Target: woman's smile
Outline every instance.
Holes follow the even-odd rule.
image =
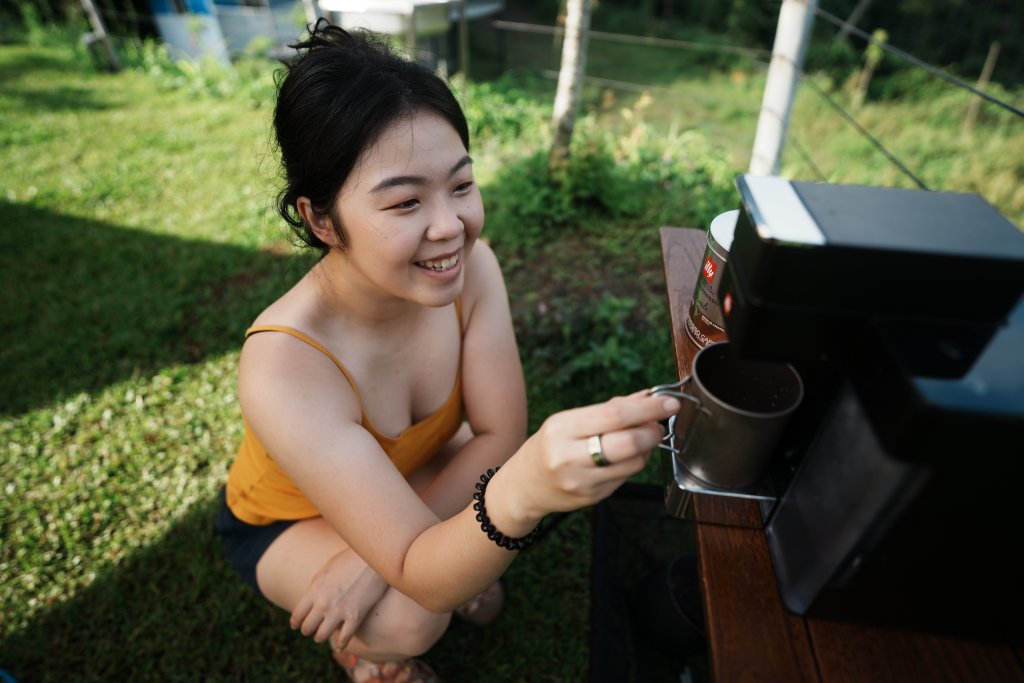
[[[457,251],[452,254],[422,261],[415,262],[415,265],[426,271],[432,276],[455,276],[461,268],[461,260],[460,251]]]

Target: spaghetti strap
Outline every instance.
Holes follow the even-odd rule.
[[[246,339],[253,334],[264,332],[279,332],[287,334],[304,342],[318,350],[330,359],[346,378],[354,392],[362,415],[366,418],[359,390],[353,378],[344,366],[326,347],[302,332],[292,327],[277,325],[260,325],[248,328],[245,333]],[[456,315],[461,337],[464,332],[462,318],[461,297],[457,297],[455,301]],[[460,367],[462,349],[460,344]]]
[[[253,326],[246,330],[245,337],[247,338],[253,334],[264,332],[282,332],[298,339],[317,349],[331,360],[342,373],[350,384],[355,394],[361,413],[363,409],[360,393],[356,384],[352,377],[343,365],[326,347],[300,331],[290,327],[275,325],[262,325],[258,326]]]

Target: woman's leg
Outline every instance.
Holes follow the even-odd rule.
[[[344,560],[340,569],[342,583],[353,582],[365,564],[322,517],[297,522],[274,541],[257,564],[257,580],[261,591],[271,602],[290,613],[305,593],[315,574],[330,560],[340,553],[350,555],[346,582]],[[382,661],[418,656],[427,651],[445,633],[451,614],[437,614],[430,612],[400,592],[389,588],[367,616],[346,648],[348,652],[365,658]]]
[[[260,591],[274,604],[289,612],[298,604],[317,572],[340,553],[350,555],[347,583],[353,583],[365,564],[322,517],[296,522],[272,542],[257,564],[256,573]],[[427,651],[443,634],[450,622],[451,614],[440,615],[429,612],[400,592],[389,588],[367,616],[346,648],[346,652],[370,659],[383,661],[417,656]],[[473,435],[467,422],[460,429],[432,461],[409,476],[409,484],[418,492],[423,491]],[[435,509],[435,513],[444,518],[464,505],[460,502],[453,506],[449,501],[447,510]]]

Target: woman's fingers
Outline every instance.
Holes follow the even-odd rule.
[[[323,615],[316,612],[311,612],[303,622],[300,630],[304,635],[309,636],[315,633],[323,620]]]
[[[298,628],[302,625],[309,613],[312,607],[312,600],[306,596],[301,599],[292,612],[290,618],[290,626],[293,630]]]
[[[607,434],[652,422],[656,422],[669,418],[680,410],[680,401],[673,397],[642,395],[635,394],[627,397],[621,397],[602,403],[568,410],[561,413],[561,419],[565,421],[561,428],[565,430],[565,435],[571,438],[586,439],[596,434]]]
[[[345,623],[339,615],[326,617],[319,625],[314,636],[314,642],[325,642],[339,626]]]
[[[341,624],[332,637],[332,645],[334,649],[339,651],[344,649],[347,646],[354,634],[355,626],[350,626],[350,621],[346,621]]]
[[[647,454],[658,445],[662,438],[664,433],[663,427],[657,422],[650,422],[639,426],[624,430],[608,432],[600,436],[599,441],[589,437],[585,442],[586,458],[597,463],[601,458],[595,458],[592,449],[599,444],[605,461],[613,465],[632,460],[638,456]]]

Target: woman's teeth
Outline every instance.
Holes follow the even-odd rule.
[[[459,260],[459,255],[457,254],[441,260],[424,261],[416,264],[422,267],[428,268],[438,272],[452,268]]]

